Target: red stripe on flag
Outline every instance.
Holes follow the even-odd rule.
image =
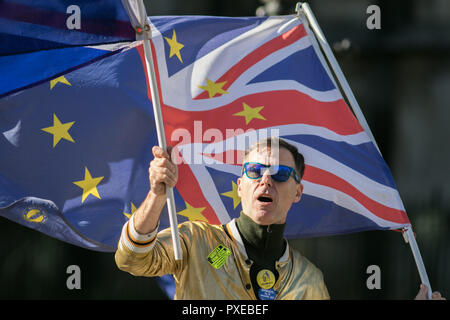
[[[242,59],[232,67],[215,82],[226,82],[222,89],[227,90],[235,80],[244,72],[249,68],[269,55],[276,51],[288,46],[306,35],[306,32],[303,25],[298,25],[292,29],[269,41],[257,48]],[[203,99],[210,98],[207,92],[205,91],[193,99]]]
[[[313,166],[306,166],[305,171],[304,180],[317,184],[326,186],[335,189],[344,193],[356,200],[373,214],[380,218],[391,222],[403,224],[410,223],[406,212],[401,210],[391,208],[377,202],[363,194],[351,184],[339,177],[329,172]]]
[[[203,135],[208,129],[213,136],[212,130],[220,130],[223,140],[241,134],[245,131],[292,124],[306,124],[325,128],[342,135],[356,134],[363,130],[343,99],[331,102],[322,102],[315,100],[303,93],[292,90],[288,91],[275,91],[265,92],[249,95],[238,99],[229,104],[208,111],[185,111],[167,106],[163,107],[163,117],[165,122],[166,138],[171,139],[173,131],[184,127],[190,134],[190,141],[171,141],[175,144],[182,144],[196,142],[207,142]],[[247,125],[245,116],[234,115],[244,110],[244,103],[252,108],[264,106],[258,113],[266,119],[252,118]],[[199,121],[196,126],[198,134],[194,131],[195,125],[194,121]],[[214,142],[220,141],[220,137],[215,136]]]

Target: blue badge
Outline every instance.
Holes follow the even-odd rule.
[[[258,292],[258,295],[259,299],[264,300],[275,300],[276,298],[276,291],[272,288],[268,289],[264,289],[260,288]]]

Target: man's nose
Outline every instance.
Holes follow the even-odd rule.
[[[265,184],[269,186],[271,186],[273,185],[273,181],[272,177],[270,173],[270,170],[265,170],[265,171],[262,175],[260,182],[261,183]]]

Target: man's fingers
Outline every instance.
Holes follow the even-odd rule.
[[[415,296],[415,300],[425,300],[429,299],[427,297],[428,288],[423,284],[421,284],[420,287],[419,291],[416,297]]]
[[[166,167],[177,175],[178,171],[178,169],[177,165],[172,162],[169,153],[167,153],[172,151],[172,147],[168,147],[168,152],[164,151],[163,149],[157,146],[154,146],[152,150],[153,153],[155,157],[150,163],[151,168],[152,167]]]
[[[428,300],[428,288],[426,285],[422,284],[420,285],[420,289],[415,299],[416,300]],[[431,298],[433,300],[446,300],[445,298],[441,296],[441,293],[437,291],[436,291],[432,293]]]
[[[154,171],[154,172],[151,173],[151,177],[150,178],[152,182],[153,185],[155,185],[163,183],[170,187],[174,187],[176,185],[176,181],[177,181],[176,177],[174,176],[170,173],[166,173]]]
[[[154,146],[152,149],[152,152],[155,158],[165,158],[170,159],[170,157],[168,153],[165,150],[158,146]]]
[[[156,158],[152,160],[150,164],[153,167],[166,167],[170,170],[174,172],[177,172],[177,166],[168,159],[166,158]]]
[[[177,166],[172,163],[168,160],[164,158],[160,158],[153,160],[150,164],[149,173],[151,174],[152,172],[161,174],[165,174],[169,176],[172,179],[177,180],[178,176],[178,171]]]
[[[171,188],[175,187],[177,181],[176,179],[172,179],[171,177],[166,176],[165,182],[167,186]]]
[[[169,178],[173,180],[177,180],[177,172],[166,167],[152,167],[152,171],[150,171],[162,179],[165,177],[163,176],[168,176]]]
[[[442,297],[441,293],[437,291],[435,292],[433,292],[432,297],[433,300],[447,300],[443,297]]]
[[[175,187],[178,177],[178,168],[170,159],[169,153],[165,151],[159,146],[153,146],[152,151],[154,158],[150,163],[149,168],[149,176],[151,187],[157,189],[161,189],[161,185],[164,184],[169,187]],[[168,150],[172,150],[169,147]]]

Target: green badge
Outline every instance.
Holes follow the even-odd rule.
[[[210,264],[216,269],[218,269],[222,267],[225,263],[228,257],[231,253],[231,252],[228,248],[223,245],[219,245],[208,255],[207,259]]]

